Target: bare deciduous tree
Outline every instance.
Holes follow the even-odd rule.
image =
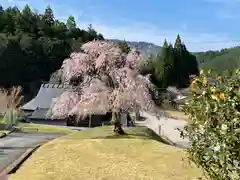
[[[82,45],[82,52],[72,53],[70,57],[64,61],[61,70],[65,80],[69,83],[74,79],[82,79],[73,91],[63,93],[60,97],[56,98],[50,110],[52,117],[77,115],[83,117],[92,114],[105,114],[108,112],[112,112],[113,118],[114,131],[119,134],[125,134],[120,123],[120,115],[124,112],[135,112],[140,110],[147,111],[155,111],[155,105],[149,92],[153,87],[148,76],[144,76],[140,75],[138,67],[141,59],[141,56],[139,52],[133,49],[127,54],[121,51],[117,44],[107,41],[93,41]]]

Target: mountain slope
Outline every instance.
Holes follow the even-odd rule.
[[[161,47],[152,43],[146,42],[141,42],[143,41],[137,42],[131,41],[127,41],[127,42],[130,47],[134,47],[135,48],[144,54],[148,55],[153,54],[157,54],[161,49]],[[123,40],[112,39],[108,39],[111,41],[117,43],[121,42]]]
[[[199,63],[200,67],[209,69],[210,68],[215,70],[219,72],[221,72],[228,69],[234,69],[240,67],[240,59],[239,61],[240,53],[240,48],[239,46],[237,47],[223,49],[219,51],[211,51],[194,53],[196,56]]]
[[[233,69],[239,67],[240,67],[240,45],[236,47],[230,48],[226,48],[219,51],[213,51],[201,52],[193,53],[197,58],[198,63],[201,68],[207,68],[213,69],[218,72],[221,72],[228,69]],[[139,42],[127,41],[128,45],[137,49],[141,52],[146,55],[155,54],[159,53],[161,51],[161,47],[152,43],[144,42]],[[109,40],[118,43],[122,40],[113,39]]]

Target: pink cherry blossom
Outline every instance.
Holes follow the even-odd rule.
[[[88,73],[92,71],[94,68],[94,62],[92,57],[91,56],[91,55],[80,52],[76,53],[72,53],[68,59],[64,60],[62,67],[62,74],[65,78],[65,80],[69,80],[73,77],[76,77],[83,76]]]
[[[77,93],[73,91],[67,91],[63,93],[58,97],[54,99],[53,98],[52,107],[51,106],[50,111],[48,113],[49,116],[56,117],[64,117],[68,116],[69,111],[73,109],[79,101],[80,99],[80,95]]]
[[[54,100],[51,110],[52,117],[59,116],[67,116],[71,115],[86,116],[90,114],[105,114],[110,111],[115,112],[143,110],[146,111],[155,111],[155,105],[152,99],[150,92],[154,87],[150,81],[148,76],[142,76],[137,69],[142,57],[140,53],[135,50],[131,50],[128,55],[122,52],[118,45],[108,41],[92,41],[82,45],[82,52],[74,53],[71,54],[70,58],[66,59],[63,63],[61,71],[67,82],[70,83],[70,80],[75,77],[85,79],[74,91],[64,93],[59,97]]]

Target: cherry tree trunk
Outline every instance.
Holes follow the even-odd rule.
[[[140,118],[140,112],[141,111],[137,110],[135,112],[135,120],[139,120]]]
[[[114,131],[115,133],[120,135],[125,134],[124,130],[122,128],[121,123],[121,119],[120,121],[121,117],[121,114],[119,112],[115,112],[111,115],[114,116],[112,118],[114,127]]]

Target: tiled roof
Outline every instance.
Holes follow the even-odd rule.
[[[37,108],[32,114],[29,118],[32,119],[50,119],[51,118],[51,114],[48,114],[48,109],[41,108]],[[63,118],[53,118],[56,119],[65,119]]]
[[[58,84],[42,84],[40,89],[36,97],[21,107],[22,110],[31,110],[33,111],[37,109],[37,108],[44,109],[49,109],[51,105],[52,101],[52,99],[57,97],[61,95],[61,94],[67,90],[71,90],[72,88],[71,86]]]

